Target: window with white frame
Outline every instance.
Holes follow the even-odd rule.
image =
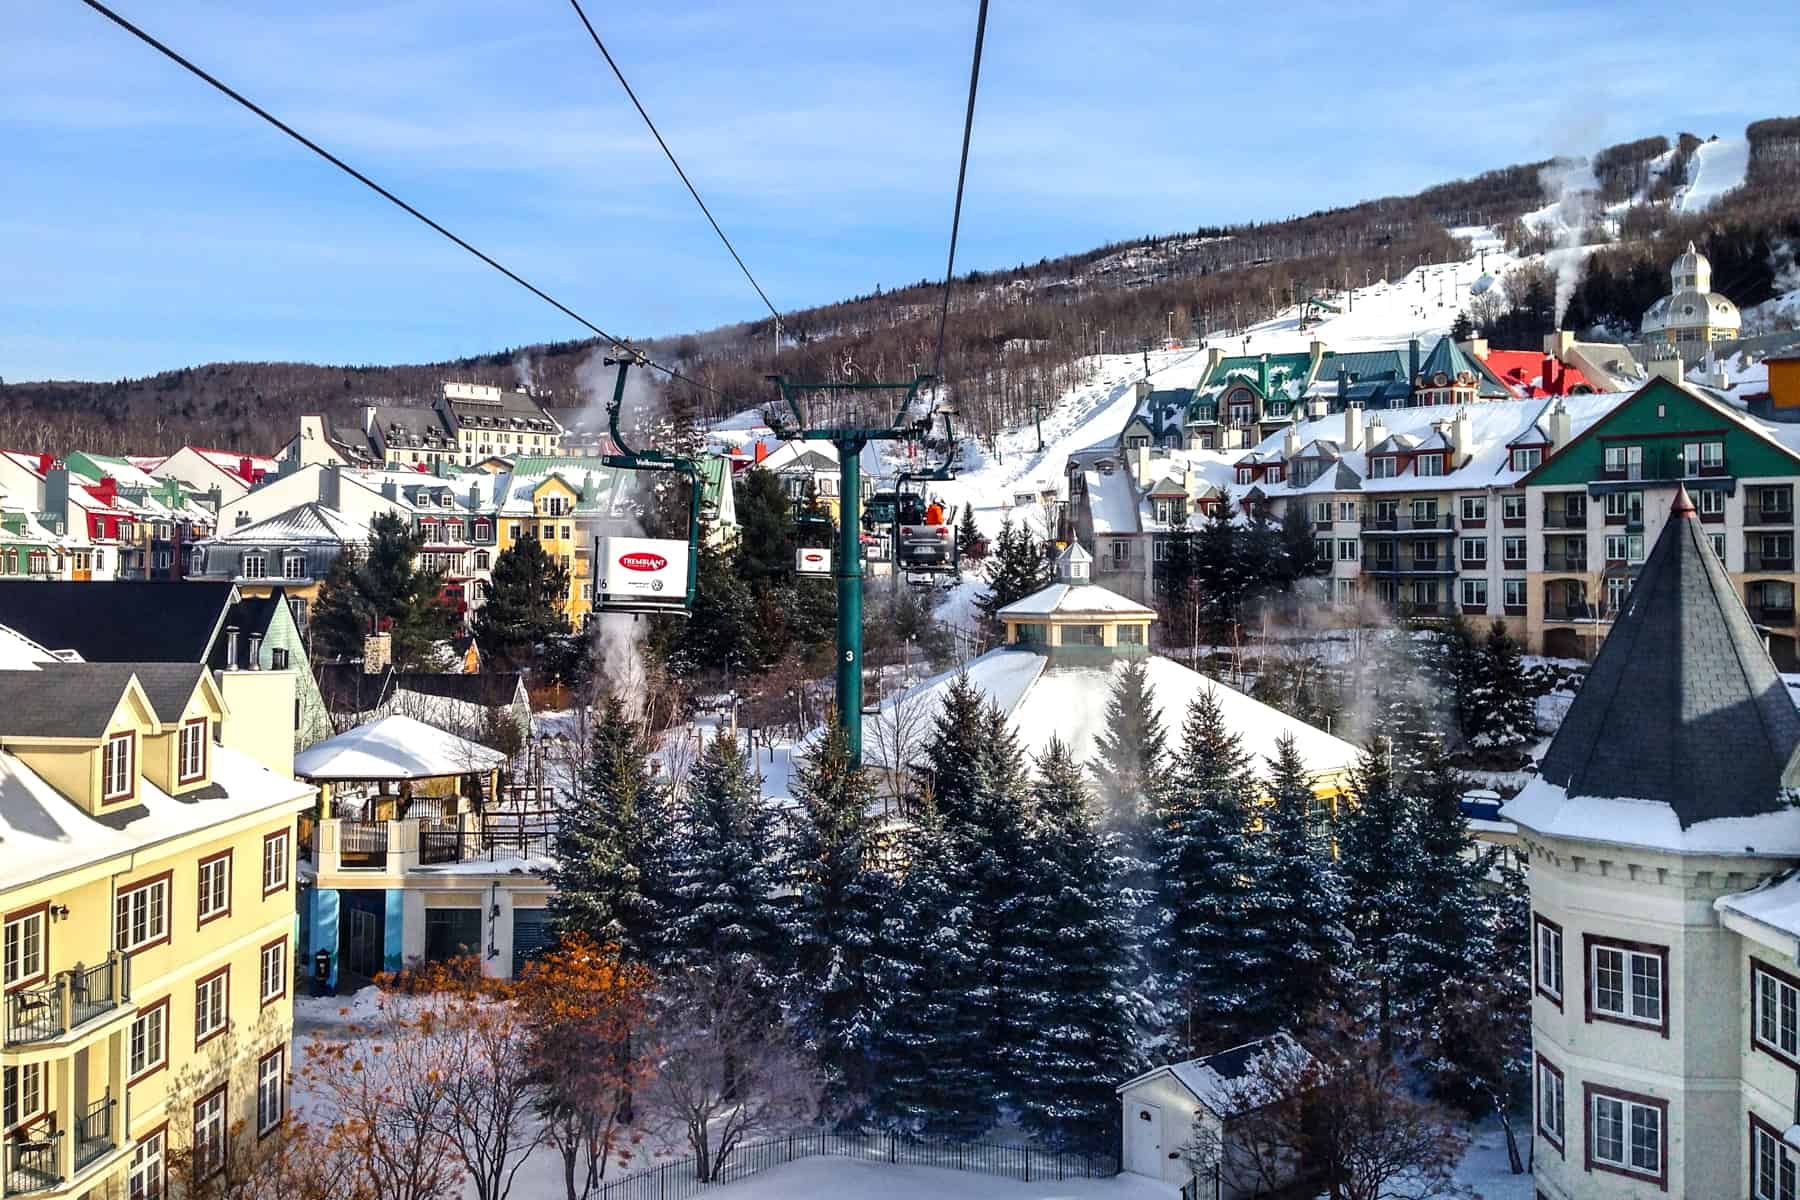
[[[1534,982],[1537,990],[1560,1005],[1563,993],[1563,943],[1561,926],[1533,913],[1534,937]],[[1509,581],[1521,584],[1525,581]]]
[[[1665,981],[1667,948],[1595,939],[1589,945],[1589,1001],[1594,1015],[1629,1023],[1662,1026],[1666,1019]]]
[[[129,1039],[129,1078],[134,1081],[166,1065],[168,1050],[168,1023],[169,1001],[167,996],[156,1004],[140,1011],[131,1024]]]
[[[178,778],[181,783],[195,782],[206,775],[206,749],[209,737],[209,722],[205,717],[185,722],[180,729],[178,747]]]
[[[1342,561],[1355,561],[1358,556],[1359,545],[1357,539],[1339,539],[1337,558]]]
[[[1461,604],[1466,611],[1485,612],[1488,604],[1488,585],[1485,579],[1466,579],[1461,581]]]
[[[1486,537],[1461,538],[1461,558],[1464,563],[1475,564],[1486,564],[1488,544]]]
[[[260,983],[259,1003],[266,1005],[285,995],[288,975],[287,960],[287,944],[284,938],[261,948],[259,977]]]
[[[1595,1088],[1590,1097],[1589,1128],[1589,1156],[1596,1165],[1633,1175],[1661,1177],[1663,1162],[1663,1106],[1647,1098]]]
[[[1348,522],[1353,522],[1357,520],[1357,504],[1353,501],[1339,501],[1338,506],[1338,520]]]
[[[209,1178],[223,1167],[226,1143],[226,1086],[222,1086],[194,1105],[192,1148],[193,1162],[193,1173],[196,1179]]]
[[[4,927],[4,986],[8,989],[35,982],[47,975],[47,909],[41,908],[6,919]]]
[[[1369,462],[1369,477],[1374,479],[1391,478],[1395,477],[1397,473],[1397,460],[1395,456],[1385,455],[1371,458]]]
[[[1723,561],[1726,555],[1726,535],[1722,533],[1710,533],[1708,538],[1716,557]]]
[[[116,900],[115,923],[116,948],[122,952],[132,952],[168,939],[168,876],[120,891]]]
[[[1527,497],[1522,494],[1509,494],[1502,497],[1502,519],[1509,521],[1525,521],[1527,514]]]
[[[1155,521],[1167,524],[1171,519],[1172,507],[1170,500],[1159,499],[1154,502]]]
[[[257,1131],[260,1136],[271,1132],[280,1122],[284,1114],[285,1092],[284,1051],[279,1048],[259,1060],[257,1090]]]
[[[195,1045],[199,1045],[224,1032],[228,1014],[229,970],[228,966],[196,983],[195,1008]]]
[[[1527,554],[1527,539],[1522,536],[1507,536],[1502,539],[1503,560],[1509,563],[1524,564]]]
[[[0,1100],[5,1131],[11,1131],[32,1121],[44,1113],[46,1108],[45,1082],[47,1063],[36,1063],[28,1065],[4,1068],[3,1083],[0,1089],[4,1096]]]
[[[1333,520],[1333,507],[1331,502],[1327,501],[1314,504],[1313,518],[1316,523],[1323,524],[1331,524]]]
[[[1514,578],[1503,580],[1503,604],[1510,609],[1524,609],[1527,605],[1527,580]]]
[[[1445,472],[1445,457],[1441,454],[1432,453],[1419,455],[1415,460],[1415,474],[1419,476],[1430,477],[1442,476]]]
[[[138,1139],[128,1173],[127,1200],[164,1200],[166,1179],[164,1166],[165,1132],[160,1129]]]
[[[262,888],[265,896],[284,889],[289,882],[290,836],[286,830],[265,836],[263,844],[262,871]]]
[[[288,554],[283,557],[283,577],[292,580],[302,579],[306,577],[306,559],[300,554]]]
[[[1752,1176],[1750,1194],[1753,1200],[1796,1200],[1800,1195],[1800,1177],[1794,1152],[1783,1140],[1777,1131],[1751,1116],[1751,1160]]]
[[[1634,444],[1629,446],[1607,446],[1604,452],[1604,468],[1607,473],[1618,475],[1634,480],[1642,478],[1642,447]]]
[[[1542,463],[1542,450],[1538,447],[1520,447],[1512,450],[1511,457],[1512,469],[1516,471],[1528,471],[1536,469]]]
[[[136,735],[132,731],[111,735],[104,744],[102,764],[102,801],[113,801],[131,798],[135,792],[135,759]]]
[[[1566,1130],[1566,1105],[1565,1082],[1562,1072],[1541,1057],[1537,1060],[1537,1126],[1539,1133],[1559,1151],[1563,1148]]]
[[[267,561],[265,555],[260,552],[247,552],[241,558],[240,574],[243,578],[252,579],[266,578]]]
[[[1479,496],[1462,497],[1460,502],[1462,520],[1467,523],[1481,522],[1486,520],[1487,512],[1487,502],[1485,497]]]
[[[1697,490],[1697,503],[1698,511],[1703,515],[1720,515],[1724,513],[1726,496],[1722,490],[1711,488]]]
[[[1800,982],[1754,958],[1752,964],[1754,1017],[1752,1027],[1754,1045],[1785,1060],[1800,1065]]]
[[[201,925],[229,914],[231,903],[231,879],[232,855],[230,850],[200,861],[198,868],[198,918]]]
[[[1411,513],[1413,521],[1417,524],[1424,525],[1436,524],[1438,514],[1438,506],[1435,498],[1416,498],[1411,501]]]
[[[1629,595],[1632,579],[1618,576],[1609,576],[1606,581],[1606,612],[1611,615],[1621,612]]]

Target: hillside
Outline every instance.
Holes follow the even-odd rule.
[[[1690,237],[1713,258],[1716,286],[1748,309],[1793,286],[1790,242],[1800,244],[1800,118],[1756,122],[1739,136],[1646,138],[1601,149],[1575,171],[1547,162],[1514,165],[1421,191],[1264,223],[1197,229],[961,277],[953,294],[944,373],[965,428],[985,437],[1022,423],[1032,407],[1081,383],[1080,360],[1097,351],[1118,351],[1237,332],[1311,296],[1402,277],[1415,266],[1468,257],[1471,236],[1496,236],[1507,251],[1526,256],[1584,243],[1585,273],[1554,291],[1571,327],[1626,331],[1666,286],[1666,264]],[[597,349],[591,340],[520,347],[450,363],[344,366],[291,363],[214,363],[116,381],[0,384],[0,444],[25,449],[167,450],[187,441],[267,451],[286,441],[302,411],[346,414],[364,401],[424,398],[443,377],[541,388],[554,407],[582,406],[581,369]],[[673,397],[703,418],[721,417],[766,400],[765,373],[830,378],[850,365],[868,377],[898,377],[931,360],[940,290],[931,280],[787,314],[779,353],[768,320],[656,340],[652,352],[715,390]],[[1503,305],[1477,317],[1515,340],[1549,329],[1558,317],[1530,288],[1516,287]]]

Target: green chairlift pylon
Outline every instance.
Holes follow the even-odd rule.
[[[635,536],[598,536],[594,550],[594,611],[690,615],[696,592],[702,484],[698,465],[693,460],[660,450],[632,450],[620,431],[622,400],[628,369],[648,362],[640,351],[618,347],[602,363],[619,368],[614,391],[607,407],[611,439],[621,453],[600,456],[599,461],[605,467],[631,472],[673,472],[685,475],[690,489],[686,540]]]
[[[852,763],[861,766],[863,705],[862,654],[861,452],[870,442],[922,439],[930,433],[931,417],[909,420],[921,387],[933,379],[925,373],[906,383],[883,382],[831,383],[792,382],[780,375],[767,376],[779,390],[787,412],[775,405],[764,412],[774,433],[781,439],[831,442],[837,453],[840,473],[840,503],[837,551],[832,565],[836,591],[836,701],[838,717],[845,727]]]

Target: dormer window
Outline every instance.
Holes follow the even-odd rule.
[[[1167,523],[1171,520],[1172,506],[1170,501],[1160,499],[1155,501],[1155,519],[1160,523]]]
[[[178,747],[178,782],[185,784],[197,782],[205,777],[209,721],[203,717],[185,722],[180,729]]]
[[[492,523],[484,518],[474,523],[474,534],[475,540],[483,542],[492,541]]]
[[[136,773],[135,769],[136,735],[133,731],[110,735],[104,744],[102,755],[102,803],[112,803],[132,799],[135,794]]]
[[[1248,484],[1253,482],[1253,468],[1245,466],[1237,468],[1237,482],[1241,484]]]
[[[283,578],[291,580],[299,580],[306,578],[306,561],[303,555],[291,553],[283,557]]]
[[[243,578],[252,579],[266,578],[266,556],[260,552],[249,552],[242,556],[240,573]]]
[[[1512,452],[1512,469],[1518,471],[1528,471],[1536,469],[1542,463],[1542,450],[1538,447],[1517,447]]]
[[[1395,477],[1397,473],[1397,457],[1390,455],[1372,457],[1369,461],[1370,478],[1378,479]]]
[[[1283,481],[1285,468],[1280,464],[1276,464],[1269,467],[1267,477],[1270,482],[1278,483]]]
[[[1440,454],[1423,454],[1418,456],[1415,461],[1415,473],[1420,476],[1431,477],[1444,475],[1444,456]]]

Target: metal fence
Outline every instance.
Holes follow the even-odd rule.
[[[1114,1156],[1049,1151],[1025,1146],[932,1139],[911,1139],[891,1134],[841,1134],[824,1131],[808,1131],[739,1145],[710,1180],[700,1178],[695,1158],[676,1160],[602,1184],[595,1200],[687,1200],[710,1188],[744,1178],[806,1157],[833,1156],[900,1165],[915,1165],[968,1171],[1028,1181],[1109,1178],[1119,1173],[1119,1162]]]

